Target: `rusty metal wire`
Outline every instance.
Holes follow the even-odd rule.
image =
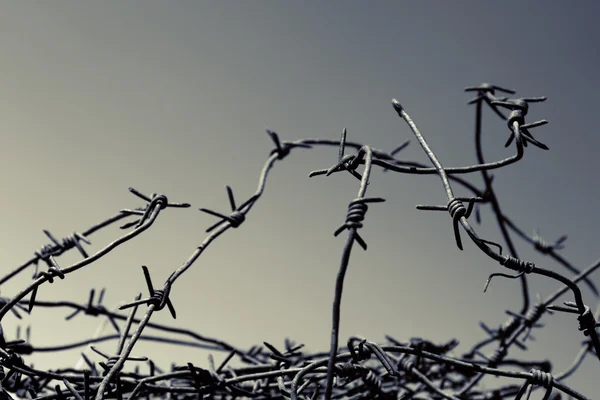
[[[0,279],[0,285],[5,285],[21,272],[33,265],[33,281],[10,298],[0,298],[0,323],[9,312],[18,318],[34,309],[63,308],[70,312],[64,319],[69,320],[80,314],[109,321],[116,333],[65,343],[38,346],[30,343],[29,327],[23,340],[18,329],[16,340],[8,340],[0,324],[0,391],[5,398],[98,400],[161,397],[172,399],[227,399],[242,398],[265,399],[316,399],[323,394],[324,399],[412,399],[491,400],[528,398],[535,388],[544,389],[543,400],[560,398],[559,392],[580,400],[590,399],[562,382],[577,371],[587,354],[600,357],[600,342],[597,331],[600,308],[595,316],[584,302],[578,283],[584,282],[597,298],[599,292],[589,276],[600,267],[600,259],[582,271],[557,253],[563,246],[566,235],[549,244],[536,231],[530,237],[503,212],[489,172],[517,162],[523,158],[528,144],[544,150],[549,148],[532,136],[531,129],[545,125],[546,119],[530,123],[525,122],[530,103],[544,102],[545,97],[508,98],[495,96],[498,91],[513,96],[515,91],[486,83],[465,89],[477,95],[468,103],[476,106],[475,125],[476,165],[445,168],[415,123],[398,100],[392,102],[396,112],[408,125],[432,165],[397,159],[397,154],[409,144],[406,140],[391,153],[347,140],[347,129],[343,130],[340,140],[316,139],[281,141],[277,132],[266,130],[274,146],[260,174],[256,192],[238,205],[231,188],[226,186],[230,212],[224,213],[204,208],[199,210],[220,219],[205,230],[208,234],[182,265],[174,269],[161,288],[155,288],[149,269],[142,267],[149,297],[142,299],[140,294],[119,309],[132,309],[127,316],[103,307],[104,288],[98,295],[91,289],[87,303],[40,301],[37,296],[40,287],[86,267],[149,228],[166,208],[189,208],[187,203],[172,203],[162,194],[145,195],[131,188],[133,194],[147,203],[144,207],[127,209],[81,233],[75,232],[59,240],[48,231],[43,230],[51,243],[41,247],[32,258]],[[348,231],[334,288],[330,347],[328,353],[310,353],[287,339],[284,350],[266,342],[246,350],[183,328],[150,322],[154,313],[167,308],[174,320],[177,314],[169,296],[177,280],[190,269],[211,243],[231,228],[240,228],[255,204],[263,196],[270,171],[293,151],[316,146],[337,146],[337,161],[332,167],[311,172],[308,177],[329,176],[345,171],[359,180],[358,195],[349,202],[344,223],[334,232],[334,236]],[[417,337],[403,343],[388,336],[388,344],[383,345],[352,336],[344,349],[339,346],[340,317],[344,282],[354,242],[367,251],[367,241],[357,232],[365,223],[369,204],[384,202],[383,198],[366,196],[374,167],[400,173],[439,176],[445,195],[445,205],[416,207],[421,210],[447,211],[450,215],[454,242],[463,251],[462,231],[489,259],[518,274],[492,273],[486,284],[486,289],[494,276],[520,279],[524,304],[519,312],[508,310],[509,319],[494,329],[481,322],[481,326],[488,336],[462,355],[453,353],[459,340],[438,344]],[[525,351],[533,330],[541,331],[541,318],[553,312],[564,312],[577,315],[578,329],[586,337],[570,368],[558,373],[552,371],[552,362],[509,358],[513,345]],[[197,347],[227,353],[227,357],[218,367],[209,356],[209,370],[192,364],[162,368],[146,356],[131,357],[136,343],[141,340],[162,344]],[[514,156],[491,162],[485,162],[481,143],[483,107],[484,103],[506,122],[510,133],[505,146],[515,145]],[[89,347],[105,361],[94,361],[82,353],[87,368],[40,370],[26,363],[27,355]],[[518,257],[511,232],[577,276],[571,278]],[[480,238],[469,220],[473,213],[480,224],[479,208],[489,203],[509,253],[503,254],[503,246],[493,240]],[[124,224],[120,229],[131,230],[91,255],[81,244],[91,245],[89,238],[93,233],[132,215],[138,218]],[[544,276],[560,282],[561,286],[555,293],[531,305],[527,277]],[[491,390],[482,388],[481,380],[488,375],[512,379],[513,383]],[[77,248],[83,259],[69,266],[59,265],[60,255]],[[484,184],[482,188],[460,176],[480,171]],[[455,197],[452,184],[458,184],[472,193],[470,197]],[[117,340],[116,352],[108,353],[95,346]],[[574,301],[565,301],[562,306],[551,304],[570,291]],[[125,368],[127,361],[138,362],[133,371]],[[146,309],[142,318],[134,317],[140,307]],[[146,362],[148,372],[140,372],[140,362]],[[493,351],[486,356],[482,349],[493,345]],[[510,112],[508,118],[499,110],[506,107]],[[44,271],[37,267],[41,260],[47,265]],[[356,154],[345,154],[348,149],[356,150]]]

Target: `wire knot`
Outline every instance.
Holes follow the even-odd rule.
[[[2,361],[2,366],[9,367],[9,368],[15,366],[22,366],[24,365],[24,361],[22,357],[18,354],[14,352],[9,352],[9,357]]]
[[[54,283],[54,278],[58,276],[61,280],[65,278],[65,274],[60,268],[52,256],[49,256],[45,261],[48,263],[49,267],[47,271],[42,271],[38,272],[36,266],[36,271],[34,274],[33,279],[36,280],[42,277],[51,284]],[[35,303],[36,298],[39,285],[36,285],[33,289],[30,297],[28,311],[31,312]]]
[[[6,389],[14,391],[21,381],[22,374],[13,367],[21,367],[25,366],[23,358],[18,354],[12,351],[8,352],[8,357],[0,361],[1,380],[0,384],[0,388]],[[4,368],[2,367],[7,367],[9,370],[8,374],[4,374]]]
[[[104,375],[106,375],[116,364],[119,361],[120,357],[118,356],[110,356],[106,361],[106,362],[101,364],[104,370]],[[119,372],[122,368],[120,368],[120,369],[115,372]]]
[[[3,385],[7,388],[12,387],[15,383],[21,381],[21,373],[17,371],[14,367],[23,367],[25,364],[23,358],[18,354],[12,351],[7,351],[8,356],[0,361],[0,389]],[[3,366],[9,369],[8,375],[4,373],[4,370]]]
[[[516,109],[512,111],[511,111],[508,117],[507,126],[508,124],[509,129],[512,129],[513,123],[513,122],[517,122],[520,126],[525,124],[525,117],[527,113],[527,109],[523,110],[524,109]]]
[[[292,147],[289,143],[284,143],[277,147],[270,152],[270,155],[277,154],[277,158],[278,160],[282,160],[290,154]]]
[[[143,304],[152,305],[154,306],[154,310],[159,311],[163,309],[167,306],[173,318],[176,319],[176,312],[169,297],[170,289],[171,286],[169,281],[165,286],[164,289],[154,289],[148,268],[146,266],[142,266],[143,271],[149,294],[148,298],[135,301],[124,305],[119,308],[121,310],[129,308]]]
[[[99,307],[94,306],[90,304],[88,304],[84,311],[85,314],[91,316],[96,316],[100,315],[101,311],[101,308]]]
[[[547,389],[551,387],[553,383],[553,378],[551,374],[540,370],[533,369],[529,371],[533,375],[530,380],[530,384],[540,386]]]
[[[231,187],[226,186],[226,188],[231,209],[231,213],[227,215],[211,210],[204,208],[200,208],[200,211],[219,218],[222,219],[205,230],[206,232],[210,232],[219,226],[224,222],[228,222],[232,228],[236,228],[240,226],[245,220],[245,215],[242,211],[244,208],[255,201],[257,197],[257,195],[252,196],[241,205],[237,207],[233,193]]]
[[[232,228],[236,228],[240,226],[245,220],[245,215],[241,212],[237,210],[232,212],[229,216],[229,221]]]
[[[124,210],[128,213],[133,214],[139,214],[141,215],[140,219],[121,226],[121,229],[126,229],[132,226],[138,228],[144,224],[148,219],[152,211],[153,211],[157,205],[161,211],[162,210],[168,207],[179,208],[187,208],[191,205],[187,203],[169,203],[167,197],[162,194],[158,194],[154,193],[150,196],[145,195],[130,186],[129,191],[138,197],[148,202],[148,204],[143,211],[135,212],[132,210]]]
[[[499,327],[499,333],[501,337],[506,337],[511,334],[519,327],[521,319],[518,317],[512,316],[514,317],[510,319],[503,324]]]
[[[515,94],[514,90],[504,88],[497,85],[494,85],[486,82],[482,82],[479,86],[473,86],[467,87],[463,90],[466,92],[470,92],[487,93],[495,94],[496,90],[511,94]]]
[[[538,320],[539,320],[546,310],[546,305],[540,302],[535,305],[527,312],[523,318],[526,325],[527,326],[532,326],[536,324]]]
[[[33,353],[33,346],[29,343],[24,340],[20,339],[19,340],[13,341],[6,344],[6,348],[10,348],[13,352],[20,354],[27,355],[29,355]]]
[[[548,400],[552,392],[554,380],[551,374],[540,370],[533,369],[529,371],[532,375],[519,390],[514,400],[520,400],[527,390],[527,397],[528,399],[534,386],[540,386],[547,389],[544,395],[543,400]]]
[[[367,372],[363,374],[362,379],[367,386],[378,391],[382,389],[382,382],[380,378],[373,370],[367,368]]]
[[[506,117],[497,109],[496,104],[492,103],[495,101],[505,101],[509,99],[506,97],[496,97],[496,91],[500,91],[509,94],[515,94],[515,91],[501,87],[496,85],[492,85],[488,83],[483,83],[478,86],[469,87],[465,88],[465,91],[470,92],[477,92],[476,96],[467,103],[470,104],[474,104],[483,101],[502,119],[506,121]]]
[[[368,207],[366,203],[353,201],[349,204],[346,218],[345,227],[349,229],[350,228],[362,228],[362,223],[360,222],[364,220]]]
[[[88,255],[79,242],[82,241],[89,245],[90,241],[81,234],[75,231],[74,233],[65,237],[60,244],[63,250],[72,249],[70,248],[76,247],[83,257],[87,259]]]
[[[585,336],[590,336],[591,331],[595,329],[596,325],[595,317],[588,306],[584,306],[585,310],[582,314],[578,316],[579,325],[578,329],[583,332]]]
[[[498,262],[502,265],[510,269],[518,272],[518,275],[510,275],[502,273],[496,273],[490,274],[484,288],[484,292],[486,292],[492,278],[496,276],[500,276],[511,279],[516,279],[520,277],[524,274],[528,274],[532,273],[535,269],[535,264],[531,262],[524,261],[510,255],[506,255]]]
[[[491,366],[497,366],[506,356],[508,352],[507,346],[501,345],[496,348],[496,349],[492,355],[488,357],[486,357],[489,362],[490,367]]]
[[[36,265],[38,261],[39,260],[47,261],[50,257],[59,253],[60,249],[55,248],[53,245],[49,244],[41,247],[38,251],[34,252],[34,254],[37,258],[37,260],[35,260]]]
[[[460,219],[463,217],[468,218],[472,213],[475,203],[478,202],[483,201],[483,198],[477,197],[472,198],[451,198],[446,206],[438,205],[431,206],[429,205],[417,205],[416,208],[420,210],[445,211],[448,211],[453,220],[453,228],[457,247],[461,250],[463,250],[462,241],[460,236],[459,225]],[[462,202],[463,201],[468,201],[468,205],[466,208]]]
[[[150,204],[150,208],[153,204],[158,205],[161,210],[165,209],[169,205],[167,197],[163,194],[156,195],[155,193]]]
[[[565,235],[556,240],[555,244],[551,244],[545,240],[541,237],[538,230],[534,230],[533,238],[532,238],[534,246],[537,250],[544,254],[549,254],[555,250],[559,250],[564,248],[563,242],[568,238]]]
[[[544,125],[549,122],[545,120],[542,120],[527,124],[525,124],[525,117],[528,111],[528,102],[541,102],[546,100],[546,97],[531,97],[527,98],[496,100],[491,102],[492,105],[499,105],[511,110],[507,124],[511,134],[505,145],[505,148],[509,146],[511,142],[515,139],[525,147],[527,147],[528,142],[541,149],[548,150],[548,147],[544,144],[534,139],[529,130],[538,126]],[[513,125],[516,121],[519,129],[514,130]]]
[[[460,200],[456,198],[453,198],[448,204],[448,210],[452,218],[455,220],[459,219],[467,214],[467,210],[466,208]]]
[[[528,274],[534,271],[535,265],[534,263],[522,260],[519,259],[510,255],[506,255],[500,262],[500,264],[512,270],[516,271],[520,273],[524,273]]]
[[[60,279],[64,279],[65,275],[63,271],[59,268],[54,266],[48,268],[48,271],[41,271],[37,274],[39,278],[40,277],[42,276],[50,283],[54,283],[54,277],[59,277]]]
[[[347,345],[348,349],[351,355],[353,362],[358,364],[359,362],[370,359],[373,352],[369,347],[365,346],[366,339],[361,340],[356,349],[353,345],[353,339],[349,339]]]
[[[408,356],[407,354],[403,354],[399,360],[398,361],[397,365],[397,369],[400,370],[404,371],[406,374],[410,375],[413,371],[416,365],[415,358],[414,356]]]
[[[544,326],[543,324],[539,324],[538,322],[541,317],[547,309],[546,305],[540,301],[532,307],[523,315],[516,314],[511,312],[507,310],[507,314],[511,315],[517,321],[522,321],[523,325],[526,327],[526,331],[523,340],[528,339],[533,328],[540,328]],[[518,347],[524,348],[524,344]]]
[[[385,202],[385,199],[381,198],[356,198],[349,203],[345,223],[338,228],[334,233],[335,238],[343,231],[347,229],[354,229],[356,230],[363,227],[362,221],[364,220],[368,208],[367,203]],[[355,239],[364,250],[367,250],[367,245],[357,232],[355,234]]]
[[[522,323],[527,329],[523,341],[528,338],[532,328],[542,328],[544,325],[537,323],[547,309],[546,305],[540,301],[526,312],[525,315],[518,314],[506,309],[506,313],[512,317],[512,318],[506,326],[505,333],[509,335]],[[520,345],[521,348],[524,349],[524,345]],[[519,344],[519,342],[515,342],[515,344]]]
[[[534,238],[534,248],[544,254],[548,254],[552,252],[555,248],[554,246],[540,237],[536,237],[538,238]]]
[[[447,207],[449,213],[453,220],[453,228],[457,245],[457,247],[461,250],[463,249],[462,242],[460,235],[459,226],[460,219],[463,217],[468,218],[473,210],[475,199],[469,201],[469,208],[467,209],[463,204],[461,200],[457,198],[454,198],[448,202]]]
[[[42,247],[39,251],[34,253],[38,258],[47,262],[50,256],[55,256],[61,254],[65,251],[75,247],[79,250],[83,257],[87,258],[88,256],[80,243],[82,241],[88,244],[92,244],[82,234],[75,232],[59,241],[47,230],[42,230],[53,243]]]
[[[338,363],[334,365],[338,376],[342,378],[348,378],[348,377],[352,378],[360,376],[360,372],[363,367],[359,365],[351,363]]]
[[[90,349],[102,357],[107,361],[98,363],[104,371],[104,376],[106,376],[115,366],[121,359],[121,355],[110,356],[102,351],[93,346],[90,346]],[[148,357],[128,357],[123,359],[123,361],[148,361]],[[123,367],[123,363],[115,372],[120,372]]]
[[[282,144],[279,138],[277,133],[271,130],[266,129],[266,133],[268,134],[276,148],[271,151],[270,155],[277,154],[277,160],[281,160],[288,156],[292,147],[289,143],[284,143]]]
[[[362,146],[356,155],[344,155],[345,151],[347,132],[348,131],[344,128],[341,135],[338,153],[338,162],[333,166],[328,169],[317,170],[310,173],[309,177],[320,175],[324,175],[329,176],[334,173],[345,170],[357,179],[362,181],[362,175],[355,170],[359,167],[364,158],[365,152],[368,148],[368,146]]]
[[[153,305],[155,306],[155,310],[160,310],[165,307],[163,301],[165,297],[165,291],[161,289],[155,289],[151,296],[148,298],[147,303],[149,305]]]

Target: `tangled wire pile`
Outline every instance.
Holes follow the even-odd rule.
[[[148,268],[142,267],[150,295],[120,307],[129,314],[109,311],[102,304],[103,291],[98,295],[92,290],[87,304],[35,300],[40,286],[60,279],[92,263],[151,227],[162,212],[169,208],[189,208],[189,203],[172,203],[162,194],[146,195],[132,188],[131,192],[147,203],[144,207],[121,210],[118,214],[83,232],[59,240],[44,230],[51,243],[36,252],[33,258],[0,279],[1,286],[23,271],[34,269],[32,282],[13,297],[0,299],[0,322],[9,312],[17,318],[37,307],[69,308],[68,320],[81,313],[109,321],[117,333],[109,337],[118,341],[115,354],[106,354],[92,345],[108,337],[98,337],[49,349],[37,348],[24,339],[8,340],[0,328],[0,358],[1,398],[102,400],[110,398],[127,399],[156,396],[172,399],[318,399],[322,393],[325,399],[414,399],[491,400],[528,398],[533,390],[540,389],[544,400],[561,398],[561,393],[580,400],[590,399],[561,381],[574,373],[588,354],[600,358],[600,341],[596,331],[598,318],[584,302],[578,283],[584,282],[597,297],[599,292],[587,277],[600,266],[600,259],[582,272],[558,254],[566,237],[562,237],[552,244],[542,239],[537,233],[530,237],[501,211],[489,171],[517,162],[521,159],[528,144],[546,150],[546,146],[533,137],[531,130],[548,122],[544,120],[529,123],[525,121],[530,103],[543,102],[545,97],[513,98],[496,96],[498,92],[513,96],[514,91],[485,83],[465,90],[477,94],[470,102],[476,109],[475,137],[478,165],[444,168],[407,112],[395,99],[392,107],[408,125],[433,166],[399,160],[396,155],[408,142],[389,152],[346,140],[346,129],[339,140],[306,139],[283,143],[275,132],[267,130],[274,147],[260,175],[257,192],[238,206],[230,186],[227,190],[231,211],[222,213],[202,208],[200,210],[220,219],[207,230],[208,236],[193,252],[186,262],[172,273],[160,289],[155,288]],[[349,202],[346,220],[335,232],[335,236],[347,231],[334,293],[330,349],[328,353],[304,353],[301,346],[288,341],[282,350],[268,343],[243,350],[224,342],[187,330],[149,322],[153,314],[167,308],[174,319],[177,312],[169,297],[175,283],[194,263],[211,243],[231,228],[238,228],[263,194],[269,173],[276,163],[285,159],[292,151],[320,146],[339,146],[339,157],[332,167],[312,172],[310,177],[347,171],[360,182],[357,197]],[[363,225],[369,204],[384,202],[382,198],[365,196],[373,166],[405,174],[438,174],[446,195],[445,205],[416,207],[422,210],[448,211],[451,218],[457,247],[462,250],[461,228],[475,245],[491,259],[517,274],[493,273],[488,280],[486,289],[494,276],[520,279],[524,307],[518,312],[507,311],[510,318],[496,329],[480,324],[489,336],[460,357],[452,353],[459,341],[438,344],[422,339],[401,342],[390,337],[385,345],[352,336],[344,347],[339,346],[340,309],[345,275],[354,243],[367,250],[366,240],[357,233]],[[526,349],[525,343],[544,315],[551,311],[578,314],[578,328],[586,338],[571,367],[556,374],[549,362],[528,362],[506,358],[512,348]],[[148,358],[130,356],[138,340],[152,340],[227,352],[225,360],[216,367],[211,357],[209,370],[191,364],[174,366],[167,373]],[[510,134],[505,146],[516,145],[516,155],[498,161],[485,162],[481,144],[481,122],[484,102],[507,123]],[[104,361],[94,362],[82,353],[86,368],[45,371],[32,368],[22,357],[38,351],[57,351],[89,345]],[[479,206],[489,204],[494,213],[508,251],[505,255],[500,244],[479,237],[469,220],[474,211],[479,223]],[[570,278],[518,258],[511,232],[576,275]],[[136,218],[120,227],[128,232],[90,256],[84,248],[93,232],[132,216]],[[527,275],[542,275],[560,282],[564,288],[534,304],[530,303]],[[486,374],[510,378],[514,383],[492,390],[481,389],[480,381]],[[60,266],[57,258],[75,247],[83,258],[71,266]],[[124,370],[126,361],[146,361],[149,372]],[[480,172],[484,182],[483,190],[460,176]],[[472,192],[473,197],[455,197],[452,185],[459,185]],[[150,330],[180,335],[181,341],[147,334]],[[569,290],[574,301],[558,305],[551,304]],[[230,361],[236,357],[242,367],[232,367]],[[135,315],[141,306],[146,313],[139,319]],[[498,108],[507,108],[510,112],[507,118]],[[346,149],[353,149],[357,153],[345,155]],[[37,268],[42,261],[47,268]],[[491,352],[482,354],[486,346]]]

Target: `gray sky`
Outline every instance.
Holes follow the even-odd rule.
[[[106,306],[129,300],[145,288],[140,266],[147,265],[160,283],[202,242],[214,218],[198,211],[199,207],[228,210],[225,185],[231,185],[240,203],[255,191],[259,174],[272,146],[264,128],[275,129],[283,140],[317,137],[335,140],[346,127],[349,139],[389,151],[413,135],[390,105],[394,96],[406,107],[445,167],[475,163],[473,138],[474,110],[463,87],[489,82],[517,90],[517,96],[548,96],[547,102],[530,106],[529,121],[545,118],[551,123],[535,130],[535,137],[550,147],[548,152],[529,146],[522,161],[493,173],[503,210],[528,233],[538,226],[548,241],[569,234],[563,256],[582,269],[598,258],[599,192],[595,158],[600,141],[595,129],[598,106],[598,2],[488,2],[244,1],[0,2],[0,161],[2,194],[0,252],[4,272],[21,264],[47,241],[42,228],[60,237],[83,230],[123,209],[143,206],[126,188],[166,194],[172,200],[192,203],[192,210],[167,210],[150,230],[81,272],[40,289],[37,299],[86,301],[89,289],[107,286]],[[231,230],[212,245],[172,289],[180,326],[245,347],[267,341],[280,345],[287,336],[315,350],[328,350],[333,288],[345,235],[335,238],[332,233],[344,220],[348,202],[356,197],[358,181],[346,174],[308,179],[308,172],[335,164],[338,149],[298,150],[272,170],[265,193],[239,229]],[[356,333],[381,342],[387,333],[401,340],[417,336],[440,342],[458,337],[464,349],[484,336],[477,322],[495,326],[507,320],[503,310],[521,308],[519,281],[496,279],[485,296],[481,290],[489,273],[504,271],[469,242],[462,253],[455,247],[449,215],[415,210],[415,205],[446,203],[438,177],[385,174],[374,170],[368,195],[385,197],[388,202],[371,206],[361,234],[370,246],[366,253],[356,247],[351,259],[344,292],[340,341]],[[582,339],[574,316],[554,315],[523,358],[553,360],[556,372],[571,364]],[[99,321],[83,317],[63,324],[64,309],[51,314],[35,308],[30,319],[33,345],[60,344],[93,334]],[[505,158],[515,150],[502,147],[509,134],[504,122],[486,112],[484,142],[487,160]],[[142,344],[135,350],[168,366],[168,362],[205,364],[206,353]],[[590,358],[568,383],[590,397],[594,394],[599,362]],[[75,365],[78,351],[31,357],[38,367]],[[517,240],[519,255],[549,269],[569,273]],[[491,213],[485,207],[478,231],[485,239],[501,241]],[[533,275],[529,286],[544,297],[560,286],[555,282]],[[115,227],[94,235],[91,250],[99,250],[122,233]],[[2,296],[13,296],[31,277],[31,270],[1,288]],[[427,161],[415,139],[400,157],[407,160]],[[14,335],[16,321],[10,314],[2,321],[7,336]],[[595,308],[592,294],[584,287],[584,299]],[[61,264],[78,260],[75,254],[62,257]],[[481,187],[481,177],[475,173],[468,179]],[[169,315],[158,314],[155,321],[169,322]],[[110,353],[114,343],[99,346]]]

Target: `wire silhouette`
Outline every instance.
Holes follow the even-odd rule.
[[[477,95],[468,103],[475,105],[475,146],[478,164],[445,168],[405,108],[397,100],[392,101],[394,110],[410,128],[417,142],[432,164],[426,165],[396,158],[409,142],[405,141],[389,153],[348,139],[344,128],[339,140],[309,139],[283,142],[275,131],[266,130],[274,146],[260,174],[256,192],[238,205],[230,187],[226,186],[230,212],[223,213],[204,208],[199,210],[220,219],[206,229],[207,236],[180,267],[175,268],[161,288],[155,288],[149,269],[142,267],[149,294],[143,300],[140,295],[117,311],[110,311],[101,304],[106,291],[91,290],[86,303],[40,300],[38,294],[43,285],[63,280],[68,284],[67,276],[93,263],[152,227],[157,218],[168,208],[190,208],[189,203],[171,203],[164,194],[146,195],[132,188],[130,192],[145,202],[145,206],[126,209],[80,233],[74,232],[59,240],[48,230],[43,230],[50,241],[34,252],[34,257],[4,275],[0,280],[3,289],[21,272],[32,269],[33,280],[10,297],[0,299],[0,322],[9,314],[22,319],[21,313],[43,312],[46,308],[65,308],[67,322],[79,315],[109,321],[115,333],[54,345],[33,345],[29,327],[23,340],[19,328],[15,340],[9,340],[0,323],[0,395],[4,398],[100,400],[164,396],[169,399],[213,398],[295,399],[415,399],[488,400],[529,398],[533,390],[543,389],[543,399],[559,399],[561,393],[581,400],[590,399],[564,383],[564,379],[574,374],[588,355],[600,357],[600,342],[597,332],[600,309],[594,314],[584,302],[578,283],[586,284],[597,298],[599,293],[590,275],[600,267],[600,259],[582,271],[558,253],[565,244],[566,234],[553,243],[545,241],[536,229],[531,237],[502,211],[490,172],[522,160],[529,144],[541,150],[550,149],[532,135],[531,130],[546,125],[546,120],[525,122],[530,104],[543,102],[545,97],[501,98],[495,94],[515,95],[514,90],[484,83],[464,89]],[[150,322],[154,313],[167,308],[174,320],[177,314],[169,296],[176,287],[176,281],[188,271],[211,243],[230,229],[240,227],[254,206],[264,195],[270,171],[294,150],[333,145],[339,149],[334,166],[310,172],[309,177],[332,176],[344,170],[359,181],[358,195],[348,203],[344,223],[334,231],[334,237],[348,231],[333,292],[331,338],[329,352],[311,353],[287,339],[283,349],[266,342],[246,350],[215,338],[211,338],[184,328]],[[367,222],[368,205],[385,201],[382,197],[367,197],[367,191],[376,166],[387,172],[439,176],[445,196],[444,205],[416,207],[421,210],[447,211],[451,219],[453,238],[458,248],[463,251],[462,231],[493,262],[516,273],[493,272],[485,286],[486,291],[494,276],[521,280],[523,303],[520,311],[507,310],[509,319],[492,329],[482,321],[480,326],[488,336],[462,355],[456,354],[457,338],[438,344],[417,337],[403,343],[389,336],[385,345],[354,337],[350,338],[345,348],[339,346],[340,315],[344,282],[354,242],[367,251],[367,242],[358,232]],[[526,351],[531,337],[544,329],[541,320],[553,311],[577,315],[578,329],[585,338],[571,366],[560,372],[552,371],[552,361],[508,358],[514,346]],[[147,356],[130,356],[138,341],[202,348],[228,354],[218,367],[210,356],[208,370],[190,363],[163,369]],[[515,155],[495,161],[485,161],[482,146],[482,111],[485,104],[506,123],[509,130],[506,146],[514,146]],[[87,368],[39,370],[26,362],[28,356],[35,353],[64,351],[88,346],[104,361],[95,361],[82,353]],[[518,257],[511,233],[576,276],[569,277]],[[473,215],[480,225],[479,207],[490,205],[508,253],[503,254],[503,246],[494,240],[481,238],[471,223]],[[90,250],[92,233],[132,216],[121,228],[125,233],[96,252]],[[554,279],[561,285],[556,292],[532,305],[527,280],[542,277]],[[509,378],[514,382],[495,389],[484,389],[480,382],[489,375]],[[76,248],[83,259],[70,265],[63,265],[60,256]],[[106,353],[96,345],[118,341],[115,353]],[[453,185],[459,185],[471,193],[469,197],[455,197]],[[469,179],[473,173],[481,173],[483,188]],[[569,291],[573,301],[564,301],[562,305],[552,304]],[[133,371],[127,370],[128,360],[137,362]],[[134,317],[139,309],[146,310],[141,318]],[[132,308],[127,316],[119,311]],[[42,260],[46,265],[45,270],[38,267]],[[509,110],[509,116],[503,115],[502,108]],[[491,353],[482,352],[491,346]]]

